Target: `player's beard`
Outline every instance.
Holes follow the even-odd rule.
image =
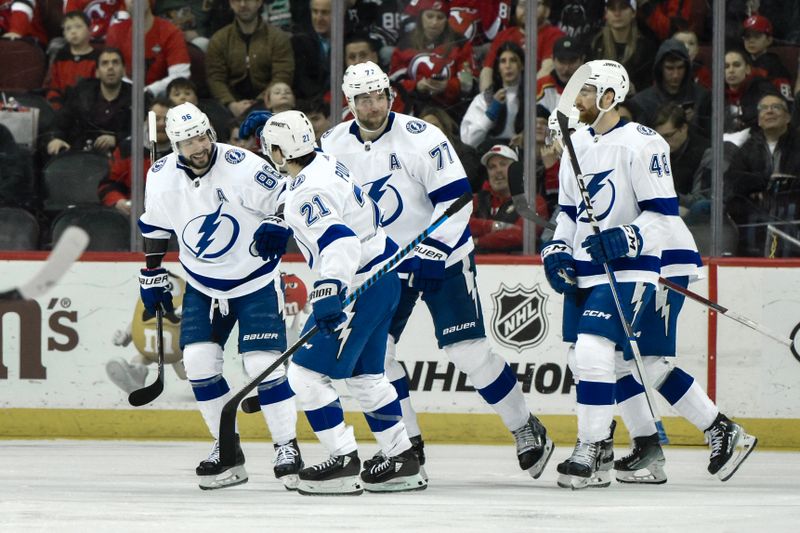
[[[593,124],[599,115],[599,111],[595,106],[591,109],[587,109],[579,110],[579,121],[584,124]]]
[[[202,170],[208,167],[210,163],[211,155],[211,150],[209,149],[196,154],[192,154],[189,158],[191,165],[194,169]]]
[[[358,119],[359,124],[364,130],[374,131],[378,130],[384,123],[388,116],[388,110],[384,113],[376,111],[365,114],[367,116],[359,116]]]

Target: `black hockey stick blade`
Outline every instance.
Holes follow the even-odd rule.
[[[238,408],[243,399],[279,366],[283,364],[312,337],[320,330],[314,325],[266,369],[256,376],[227,401],[221,410],[219,434],[220,464],[229,467],[235,465],[236,417]],[[400,250],[376,272],[345,298],[342,304],[344,309],[350,305],[388,272],[394,269],[396,265],[420,243],[457,212],[472,201],[472,192],[465,192],[448,207],[443,214],[439,217],[410,243]]]
[[[163,318],[164,314],[162,308],[159,306],[156,311],[156,316],[157,338],[156,338],[158,354],[158,372],[157,379],[151,384],[143,388],[131,392],[129,396],[129,403],[133,406],[142,406],[150,403],[156,399],[163,391],[164,387],[164,357],[163,334]]]
[[[248,414],[258,413],[261,409],[258,396],[251,396],[246,398],[242,402],[242,411]]]

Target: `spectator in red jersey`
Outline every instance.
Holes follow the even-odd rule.
[[[67,91],[81,79],[90,79],[94,77],[99,53],[90,43],[89,18],[82,11],[73,11],[66,14],[63,23],[63,35],[68,44],[59,50],[50,66],[45,85],[47,90],[46,97],[53,109],[60,109],[66,97]]]
[[[688,26],[685,22],[680,22],[675,25],[678,28],[671,38],[680,41],[686,46],[691,64],[694,81],[706,89],[711,89],[711,72],[708,66],[704,65],[697,57],[699,50],[699,44],[697,36]]]
[[[190,60],[187,47],[181,31],[167,20],[155,17],[152,12],[152,5],[155,0],[150,0],[145,6],[145,63],[146,67],[145,78],[145,90],[156,97],[164,96],[167,86],[171,80],[179,77],[190,78]],[[110,27],[106,37],[107,46],[119,48],[122,52],[127,66],[127,76],[131,77],[132,45],[132,21],[130,19],[120,21]],[[127,11],[131,11],[134,0],[125,0]]]
[[[46,0],[15,0],[11,5],[11,10],[10,19],[7,31],[2,36],[2,38],[9,39],[13,39],[30,38],[44,48],[48,45],[49,39],[44,22],[44,15],[46,11]]]
[[[550,0],[540,0],[538,4],[537,17],[537,59],[536,64],[537,78],[547,75],[553,69],[552,58],[553,44],[561,37],[565,35],[562,31],[549,22],[550,10]],[[527,0],[519,0],[515,10],[514,25],[499,33],[494,40],[484,60],[482,69],[480,73],[480,91],[486,90],[492,83],[492,66],[495,61],[498,49],[504,42],[511,41],[521,47],[524,47],[526,11]]]
[[[450,5],[449,25],[456,32],[472,43],[474,47],[490,43],[499,33],[507,28],[511,21],[511,0],[451,0]]]
[[[769,79],[782,95],[788,99],[792,98],[792,91],[791,76],[776,53],[767,51],[773,42],[773,28],[769,19],[760,15],[754,15],[747,18],[743,24],[743,34],[742,38],[745,50],[749,56],[754,75],[760,75]]]
[[[702,17],[693,16],[694,4],[698,0],[638,0],[639,10],[639,17],[657,40],[662,41],[668,38],[675,31],[674,23],[677,18],[686,21],[695,21],[693,29],[699,32],[702,28]]]
[[[633,86],[630,92],[634,93],[648,88],[652,83],[653,58],[656,52],[657,46],[652,40],[641,33],[636,24],[636,0],[606,0],[605,25],[593,38],[589,55],[591,59],[610,59],[621,63],[626,69],[629,75]]]
[[[109,174],[98,186],[98,195],[102,204],[116,209],[125,215],[129,215],[131,211],[131,176],[132,160],[131,137],[129,136],[120,142],[112,154],[109,164],[110,168]],[[156,142],[155,155],[156,161],[171,152],[171,146],[165,130],[166,115],[171,103],[162,99],[155,99],[151,104],[148,111],[153,111],[156,116]],[[147,171],[153,163],[150,159],[150,141],[147,137],[148,128],[145,120],[144,126],[145,130],[144,146],[142,150],[144,157],[144,176],[146,180]]]
[[[537,86],[536,101],[549,109],[555,109],[561,94],[566,84],[574,73],[585,61],[585,54],[580,42],[571,37],[562,37],[555,43],[553,51],[553,70],[546,76],[537,80]]]
[[[475,69],[471,44],[463,42],[448,25],[449,2],[442,0],[419,0],[410,12],[418,16],[418,22],[413,31],[403,36],[392,54],[389,78],[400,83],[413,101],[413,106],[416,112],[426,105],[440,105],[446,108],[450,108],[459,104],[462,94],[461,71],[465,70],[469,75],[470,83]]]
[[[64,5],[64,12],[81,11],[85,13],[89,20],[90,35],[92,41],[101,43],[105,41],[106,35],[109,28],[113,23],[129,17],[128,13],[125,6],[124,0],[65,0]]]
[[[8,32],[10,29],[12,13],[12,6],[15,0],[0,0],[0,36],[1,36]]]
[[[753,74],[748,55],[744,50],[732,49],[726,52],[725,57],[725,132],[736,132],[757,125],[758,116],[757,105],[763,95],[775,92],[774,86],[765,78]]]

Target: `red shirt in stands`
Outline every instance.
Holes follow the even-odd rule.
[[[86,14],[90,21],[90,34],[93,41],[101,41],[105,40],[108,29],[115,20],[115,16],[117,12],[121,11],[125,12],[125,4],[124,0],[65,0],[64,13],[68,13],[72,11],[82,11]]]
[[[59,109],[65,99],[67,89],[75,85],[81,79],[95,78],[96,62],[99,55],[99,50],[94,49],[87,54],[77,55],[71,53],[69,44],[58,52],[50,67],[45,85],[47,91],[46,98],[54,109]]]
[[[472,235],[476,241],[476,246],[479,252],[506,252],[522,250],[523,230],[524,220],[517,214],[510,196],[501,197],[493,192],[488,181],[483,184],[481,192],[475,195],[473,201],[473,214],[470,218],[469,227]],[[536,211],[546,217],[548,212],[546,201],[541,195],[536,195]],[[537,231],[540,235],[543,229],[537,226]]]
[[[168,76],[168,67],[179,64],[190,64],[190,59],[182,32],[170,22],[158,17],[154,17],[153,25],[146,35],[145,40],[145,63],[146,67],[145,84],[149,85]],[[109,28],[106,39],[107,46],[119,48],[122,52],[124,57],[127,75],[131,77],[132,49],[132,20],[124,20],[113,25]]]
[[[10,25],[7,31],[19,34],[24,37],[31,37],[37,41],[42,45],[47,45],[49,39],[45,28],[43,15],[47,4],[46,0],[16,0],[11,7]]]
[[[543,60],[552,57],[554,42],[565,35],[558,27],[550,24],[546,24],[538,29],[537,36],[537,72]],[[483,66],[487,68],[493,68],[498,49],[503,42],[511,41],[524,48],[525,35],[518,26],[513,26],[499,33],[493,42],[484,60]]]
[[[476,46],[493,40],[499,32],[507,28],[510,22],[511,6],[511,0],[451,0],[448,23],[453,30],[462,35]]]

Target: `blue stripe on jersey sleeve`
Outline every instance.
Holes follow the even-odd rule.
[[[645,211],[645,210],[654,212],[669,216],[679,216],[679,206],[677,197],[673,197],[671,198],[655,198],[639,201],[638,204],[640,210]]]
[[[320,254],[328,246],[335,241],[341,238],[356,237],[355,233],[351,229],[344,225],[340,224],[335,224],[330,226],[318,240],[317,245]]]
[[[661,265],[662,267],[678,264],[694,264],[702,268],[702,260],[700,255],[697,251],[685,249],[673,249],[671,250],[663,250],[661,256]]]
[[[660,258],[656,256],[646,255],[642,255],[635,259],[625,258],[615,259],[608,264],[615,271],[628,271],[632,270],[660,272]],[[576,272],[578,276],[592,276],[605,274],[605,270],[602,264],[597,265],[593,264],[589,261],[576,260]]]
[[[155,232],[161,232],[159,231],[168,232],[173,234],[175,233],[172,229],[164,228],[144,223],[140,218],[137,222],[140,230],[143,235],[146,235]]]
[[[561,210],[561,211],[568,215],[570,219],[574,222],[576,221],[577,211],[576,206],[558,204]]]
[[[221,279],[204,276],[193,272],[182,262],[180,262],[187,274],[206,287],[216,290],[224,292],[232,290],[241,285],[259,277],[267,274],[273,271],[280,261],[268,261],[263,265],[244,278],[236,279]]]
[[[399,248],[395,242],[388,237],[386,237],[386,241],[384,251],[380,254],[376,256],[356,272],[360,274],[368,272],[375,266],[387,260],[395,254]]]
[[[440,203],[454,200],[465,193],[471,193],[471,188],[467,179],[465,177],[452,182],[451,182],[428,194],[429,198],[434,206]]]

